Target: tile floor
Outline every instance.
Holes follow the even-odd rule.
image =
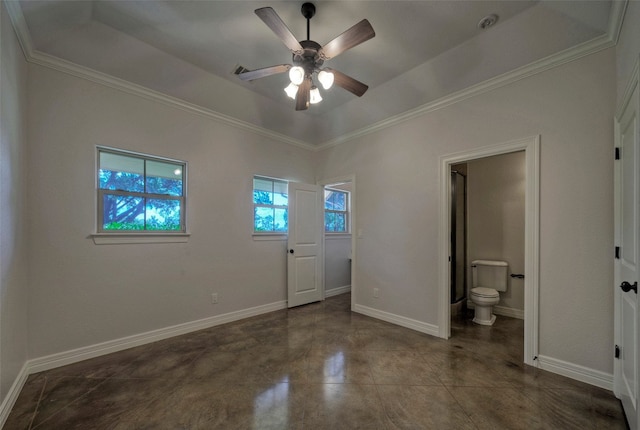
[[[452,321],[452,339],[446,341],[350,312],[349,293],[295,309],[279,311],[104,356],[30,376],[4,428],[13,429],[381,429],[626,429],[619,402],[610,392],[523,365],[523,321],[500,316],[493,327],[479,327],[463,316]]]

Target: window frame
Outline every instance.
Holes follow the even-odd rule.
[[[96,195],[96,222],[94,238],[94,242],[98,243],[144,243],[144,240],[140,242],[131,239],[135,237],[156,237],[149,242],[163,242],[162,237],[182,237],[186,239],[168,240],[168,242],[185,241],[188,236],[187,229],[187,180],[188,162],[144,153],[103,146],[96,146],[96,167],[94,172]],[[143,180],[145,189],[147,181],[146,168],[147,161],[165,163],[181,165],[182,189],[182,196],[176,196],[172,195],[142,192],[104,189],[100,188],[99,172],[101,168],[100,159],[101,153],[106,153],[144,160]],[[104,195],[126,196],[157,200],[176,200],[180,202],[180,230],[116,230],[104,229]],[[114,242],[103,239],[112,237],[128,238],[120,242]]]
[[[351,234],[351,195],[350,191],[343,190],[331,187],[324,186],[323,191],[324,194],[327,191],[336,192],[345,194],[345,210],[341,211],[336,210],[326,209],[326,196],[323,196],[323,204],[324,208],[323,214],[324,218],[323,222],[324,226],[324,233],[328,235],[340,235]],[[326,213],[336,213],[345,215],[345,231],[331,231],[326,229]]]
[[[252,217],[252,233],[254,237],[258,237],[262,236],[266,237],[281,236],[288,236],[288,216],[289,204],[288,187],[289,181],[280,178],[276,178],[257,174],[252,176],[251,187]],[[272,183],[272,193],[274,193],[274,185],[276,182],[284,184],[287,189],[287,205],[281,205],[257,203],[256,204],[254,195],[255,191],[255,180],[257,179],[269,181]],[[271,230],[267,231],[263,230],[256,230],[256,207],[263,207],[275,209],[284,209],[287,214],[287,224],[285,230]]]

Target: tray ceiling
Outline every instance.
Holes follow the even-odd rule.
[[[376,37],[327,62],[327,66],[337,69],[369,85],[369,90],[361,99],[338,87],[322,92],[324,100],[306,111],[296,113],[293,100],[287,98],[283,90],[288,83],[286,73],[250,82],[242,82],[232,73],[239,65],[251,69],[291,62],[291,53],[253,12],[257,7],[272,6],[299,40],[306,39],[306,22],[300,13],[301,2],[281,1],[107,1],[29,0],[10,10],[14,23],[23,21],[34,55],[55,59],[131,83],[310,146],[324,144],[420,108],[514,71],[582,47],[610,43],[614,1],[315,1],[317,12],[311,22],[311,39],[324,44],[363,18],[368,18],[376,32]],[[486,30],[479,29],[477,23],[488,14],[500,15],[497,24]]]

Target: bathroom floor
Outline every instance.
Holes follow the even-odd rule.
[[[523,365],[523,321],[499,316],[493,327],[476,326],[466,314],[452,320],[452,338],[447,341],[350,312],[350,294],[346,294],[290,310],[283,310],[142,346],[30,376],[3,429],[428,429],[626,429],[620,404],[611,392]]]

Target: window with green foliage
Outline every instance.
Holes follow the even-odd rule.
[[[288,183],[285,181],[263,177],[255,176],[253,180],[254,229],[255,233],[286,233],[288,229]]]
[[[164,159],[152,156],[98,147],[98,169],[97,173],[98,195],[98,213],[97,228],[99,233],[116,232],[186,232],[185,217],[185,178],[186,162]]]
[[[324,192],[325,202],[325,232],[332,233],[349,233],[349,194],[348,192],[327,188],[326,187]]]

